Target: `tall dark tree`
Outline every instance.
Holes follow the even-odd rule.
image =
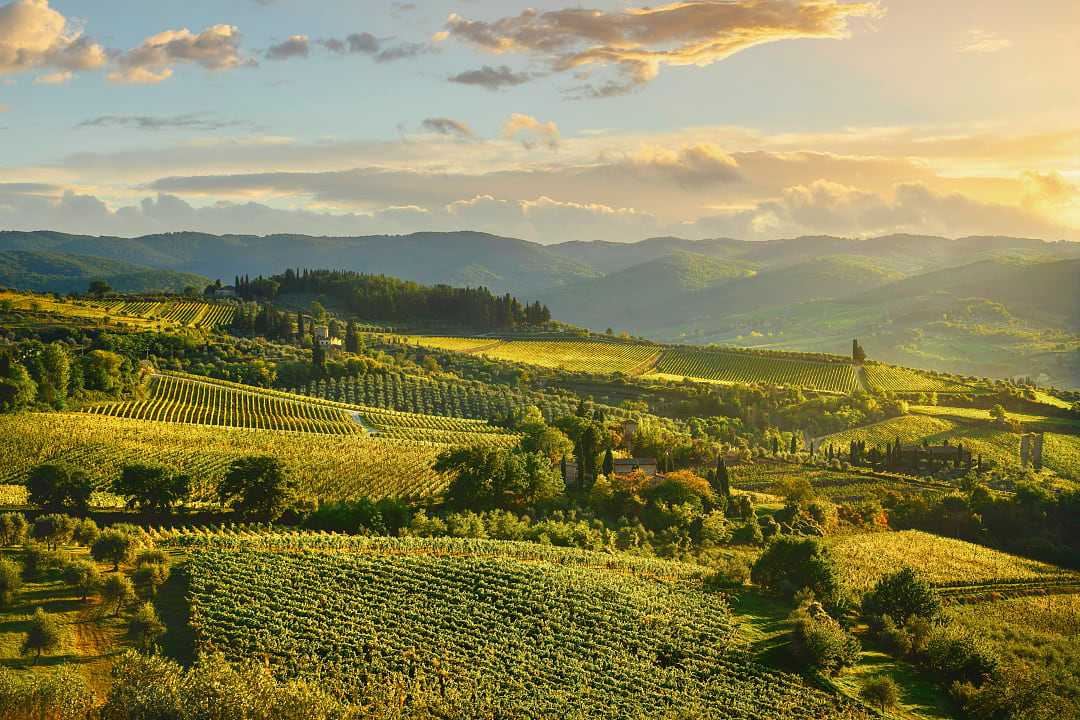
[[[279,459],[268,456],[252,456],[234,460],[218,488],[218,498],[222,504],[229,504],[243,517],[256,521],[271,522],[279,518],[288,507],[293,498],[295,486]]]
[[[355,321],[350,319],[346,327],[344,343],[346,352],[357,354],[360,352],[360,342]]]
[[[715,490],[723,497],[730,499],[731,495],[729,474],[724,455],[722,453],[718,456],[715,474]]]
[[[614,457],[611,449],[609,447],[605,453],[603,463],[603,475],[610,477],[614,472]]]

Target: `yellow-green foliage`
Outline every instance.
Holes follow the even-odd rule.
[[[232,322],[235,311],[235,305],[185,301],[148,301],[104,300],[102,301],[90,301],[90,305],[104,308],[112,314],[150,319],[159,319],[187,327],[206,329],[212,329],[228,325]]]
[[[841,569],[844,585],[858,591],[869,590],[882,576],[907,565],[916,569],[933,584],[941,586],[990,583],[1008,581],[1053,581],[1068,577],[1080,580],[1080,576],[1045,563],[1016,556],[964,541],[942,537],[919,531],[911,530],[899,532],[864,533],[839,536],[829,542]]]
[[[575,372],[582,372],[606,374],[616,372],[631,373],[649,364],[660,352],[660,346],[647,344],[576,340],[545,341],[541,340],[513,340],[478,350],[478,354],[494,359],[529,364]]]
[[[767,356],[750,353],[726,352],[680,348],[670,348],[665,350],[655,369],[657,375],[665,378],[680,379],[684,377],[722,383],[757,383],[795,386],[835,392],[850,393],[858,387],[854,366],[848,363],[835,363]]]

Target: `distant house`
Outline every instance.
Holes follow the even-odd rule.
[[[343,340],[340,338],[332,337],[329,332],[329,328],[324,325],[316,325],[313,330],[313,334],[314,340],[320,347],[329,352],[342,350],[343,345]]]
[[[214,297],[223,299],[228,298],[235,298],[239,296],[234,286],[224,286],[222,287],[215,288],[213,295]]]
[[[627,475],[639,470],[649,477],[656,477],[660,476],[656,459],[648,458],[614,458],[613,463],[614,475]],[[575,486],[578,481],[578,466],[576,462],[567,461],[564,466],[564,480],[567,486]],[[602,468],[598,468],[598,472],[602,472]]]

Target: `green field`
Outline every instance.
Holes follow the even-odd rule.
[[[765,669],[752,661],[722,594],[703,592],[699,568],[657,561],[639,560],[525,544],[476,541],[305,538],[269,537],[194,541],[188,544],[191,615],[199,647],[223,651],[230,657],[263,657],[281,674],[329,678],[361,696],[405,675],[438,688],[440,676],[447,682],[445,694],[491,704],[500,717],[549,717],[577,713],[592,718],[671,717],[732,718],[833,718],[862,716],[861,712],[789,675]]]
[[[927,485],[913,480],[890,479],[886,480],[868,476],[860,472],[820,468],[784,462],[759,462],[736,465],[731,468],[731,481],[733,487],[750,492],[776,494],[785,483],[803,478],[809,482],[815,495],[838,503],[859,501],[876,498],[887,490],[905,493],[915,493],[926,489]]]
[[[131,316],[149,319],[160,319],[188,327],[207,329],[213,329],[231,324],[236,310],[235,306],[227,304],[173,300],[160,301],[122,300],[88,301],[91,306],[103,308],[113,315]]]
[[[915,392],[924,393],[936,392],[949,393],[961,393],[970,391],[970,387],[948,380],[905,368],[872,363],[863,366],[864,377],[869,388],[875,392],[911,393]]]

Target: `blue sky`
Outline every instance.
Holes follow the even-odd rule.
[[[379,0],[243,0],[149,3],[142,1],[0,0],[0,226],[128,235],[167,230],[333,234],[474,228],[546,242],[568,239],[636,240],[654,234],[763,238],[812,233],[866,235],[898,231],[958,235],[987,232],[1080,240],[1080,90],[1069,69],[1080,65],[1080,9],[1065,0],[936,3],[925,0],[853,2],[798,0],[691,0],[666,5],[469,0],[404,3]]]

